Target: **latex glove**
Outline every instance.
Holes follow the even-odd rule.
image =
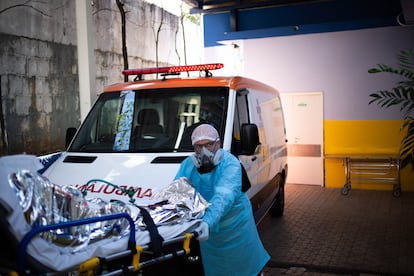
[[[205,222],[203,220],[197,228],[196,229],[195,227],[196,237],[199,241],[203,241],[208,240],[209,236],[209,225]]]

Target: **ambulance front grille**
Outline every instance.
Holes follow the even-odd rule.
[[[160,164],[158,163],[175,164],[179,164],[188,156],[161,156],[154,158],[151,162],[151,163],[155,163]]]
[[[97,156],[83,156],[67,155],[63,161],[63,162],[68,163],[93,163],[97,158]]]

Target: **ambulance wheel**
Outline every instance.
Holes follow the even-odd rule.
[[[279,217],[283,215],[284,211],[285,196],[284,189],[284,180],[280,185],[278,193],[276,196],[276,200],[275,201],[269,210],[269,215],[273,217]]]

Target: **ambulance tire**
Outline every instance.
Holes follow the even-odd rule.
[[[284,182],[283,180],[280,186],[279,185],[279,190],[276,196],[276,200],[275,201],[269,210],[269,215],[272,217],[279,217],[283,216],[284,210],[285,195],[284,190]]]

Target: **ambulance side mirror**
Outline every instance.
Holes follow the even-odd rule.
[[[65,147],[67,149],[70,143],[74,137],[76,133],[76,129],[77,128],[71,127],[66,130]]]
[[[257,148],[260,144],[259,137],[258,129],[256,124],[242,124],[241,129],[240,135],[241,149],[241,154],[244,155],[251,155],[255,154]]]

